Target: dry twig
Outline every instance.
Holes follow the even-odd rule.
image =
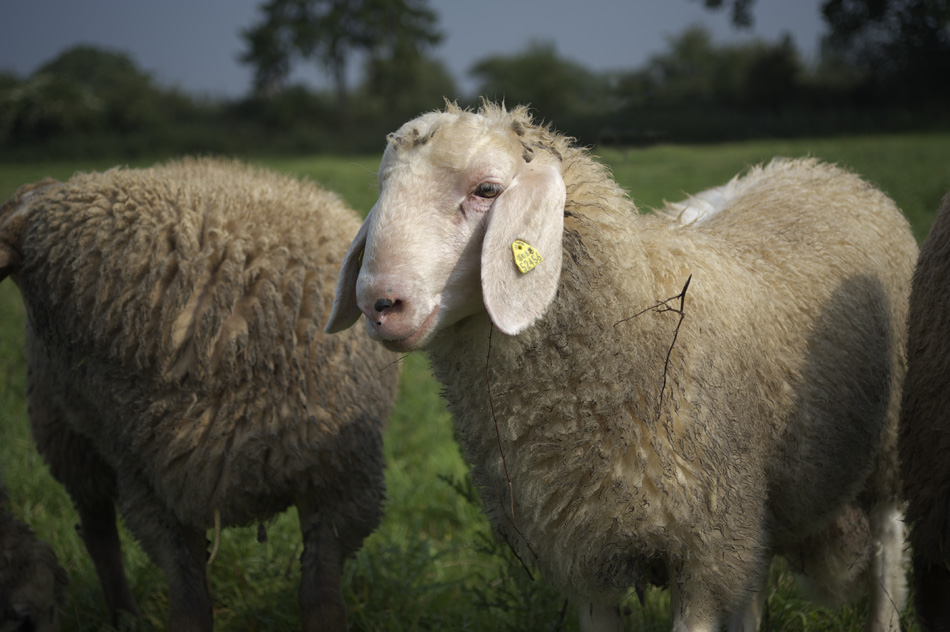
[[[615,326],[633,319],[649,311],[654,311],[658,313],[671,312],[678,314],[679,317],[670,346],[667,352],[664,364],[663,378],[656,410],[656,416],[658,420],[661,413],[664,395],[666,388],[670,358],[677,339],[680,328],[685,317],[685,296],[691,280],[692,274],[687,279],[680,293],[664,300],[660,301],[649,307],[642,310],[636,314],[618,321]],[[669,305],[673,302],[679,299],[679,308]]]

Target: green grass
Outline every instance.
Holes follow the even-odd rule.
[[[576,630],[576,612],[541,578],[533,577],[491,535],[453,439],[452,426],[421,354],[407,356],[400,398],[386,437],[389,501],[384,522],[345,569],[345,591],[353,630]],[[744,168],[777,155],[811,155],[853,168],[889,193],[905,211],[919,240],[925,236],[943,193],[950,188],[950,135],[934,134],[789,141],[767,141],[709,146],[658,146],[650,149],[597,151],[641,207],[648,208],[722,182]],[[53,546],[72,579],[63,630],[99,630],[108,618],[92,566],[73,527],[77,519],[66,494],[50,476],[32,445],[25,414],[25,387],[22,339],[24,312],[14,285],[0,283],[0,463],[16,512]],[[296,589],[301,549],[295,511],[290,511],[267,525],[267,542],[258,544],[256,528],[229,529],[222,534],[221,547],[211,570],[217,630],[297,630]],[[365,214],[375,201],[375,172],[379,156],[351,158],[260,159],[263,166],[315,178]],[[857,630],[863,626],[865,602],[837,610],[822,609],[797,599],[791,575],[780,562],[773,568],[769,608],[772,630]],[[167,605],[164,579],[123,529],[127,570],[144,613],[139,629],[163,629]],[[45,177],[67,178],[75,171],[107,168],[109,163],[49,163],[0,166],[0,199],[6,199],[19,185]],[[633,596],[626,605],[626,629],[667,631],[671,626],[668,592],[650,589],[642,607]],[[905,629],[915,629],[910,608],[905,614]]]

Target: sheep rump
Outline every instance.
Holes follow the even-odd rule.
[[[603,167],[562,136],[533,124],[527,112],[486,104],[477,114],[455,108],[418,117],[390,136],[380,169],[380,196],[343,262],[329,332],[342,331],[364,313],[369,336],[398,351],[424,347],[445,393],[462,449],[497,533],[581,606],[583,625],[606,630],[620,621],[613,609],[631,587],[654,581],[671,585],[675,630],[711,630],[724,623],[758,627],[771,554],[785,552],[805,570],[821,568],[820,559],[851,549],[872,568],[870,628],[896,630],[904,596],[896,451],[896,426],[909,278],[917,250],[906,220],[889,198],[851,173],[813,160],[776,160],[701,198],[712,208],[681,221],[682,204],[657,215],[641,215]],[[514,239],[530,243],[545,258],[536,269],[521,274],[511,258]],[[815,573],[827,594],[849,594],[843,572]]]
[[[379,523],[384,496],[382,432],[394,398],[398,375],[395,356],[355,336],[337,340],[318,330],[330,310],[336,264],[360,222],[338,197],[306,182],[226,161],[187,159],[148,169],[78,174],[64,184],[48,181],[23,187],[0,213],[0,271],[16,280],[28,309],[29,412],[34,436],[55,477],[66,485],[83,522],[83,534],[115,618],[118,610],[137,611],[119,565],[112,505],[115,498],[129,527],[169,579],[170,627],[211,629],[211,606],[204,578],[205,531],[218,521],[224,526],[264,521],[293,504],[298,507],[305,544],[300,595],[304,629],[345,624],[338,577],[344,560]]]
[[[918,620],[924,630],[942,630],[950,628],[950,606],[947,599],[950,589],[950,476],[945,457],[950,447],[950,350],[947,344],[947,332],[950,325],[950,303],[946,291],[950,275],[950,193],[943,200],[942,206],[923,245],[913,278],[908,331],[907,375],[903,391],[899,443],[904,490],[907,501],[907,521],[910,525],[909,536],[914,567],[915,601]]]

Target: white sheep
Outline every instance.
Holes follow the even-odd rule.
[[[9,274],[19,286],[27,308],[28,402],[33,435],[53,474],[69,491],[81,520],[82,533],[115,622],[121,611],[138,612],[122,569],[113,502],[151,559],[164,570],[169,583],[169,629],[211,630],[212,604],[206,580],[206,529],[265,521],[293,504],[299,512],[304,543],[299,597],[303,629],[344,630],[347,622],[340,582],[343,563],[380,521],[384,496],[382,436],[399,381],[396,356],[358,335],[337,339],[319,331],[330,311],[337,265],[360,222],[339,198],[310,183],[225,161],[187,159],[148,169],[78,174],[64,184],[48,181],[24,187],[0,210],[0,279]]]
[[[59,608],[64,605],[67,582],[66,574],[49,545],[36,537],[27,525],[15,516],[9,508],[5,486],[0,481],[0,631],[5,632],[32,630],[38,632],[56,632],[60,627]]]
[[[899,442],[901,469],[907,505],[907,521],[910,525],[909,540],[912,552],[915,603],[917,617],[924,630],[950,630],[950,509],[950,468],[947,463],[947,455],[950,450],[950,346],[947,335],[950,324],[950,296],[946,293],[950,275],[950,195],[948,193],[923,245],[913,277],[908,328],[907,375],[903,390]]]
[[[896,456],[896,424],[907,295],[917,248],[906,221],[890,199],[854,175],[814,160],[777,160],[701,198],[709,207],[686,221],[639,212],[603,167],[565,137],[533,124],[527,111],[486,104],[476,113],[453,107],[411,120],[390,136],[379,170],[380,195],[342,263],[333,313],[324,331],[341,332],[365,314],[368,335],[394,351],[426,350],[454,418],[457,436],[498,534],[579,605],[584,630],[621,627],[616,606],[630,589],[652,582],[671,586],[674,630],[707,631],[729,621],[734,629],[757,628],[765,607],[767,572],[773,554],[784,553],[830,596],[849,594],[852,566],[870,558],[871,629],[896,629],[905,594]]]

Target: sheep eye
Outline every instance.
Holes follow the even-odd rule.
[[[502,187],[498,184],[485,182],[478,185],[474,191],[474,195],[482,198],[491,199],[496,197],[502,192]]]

